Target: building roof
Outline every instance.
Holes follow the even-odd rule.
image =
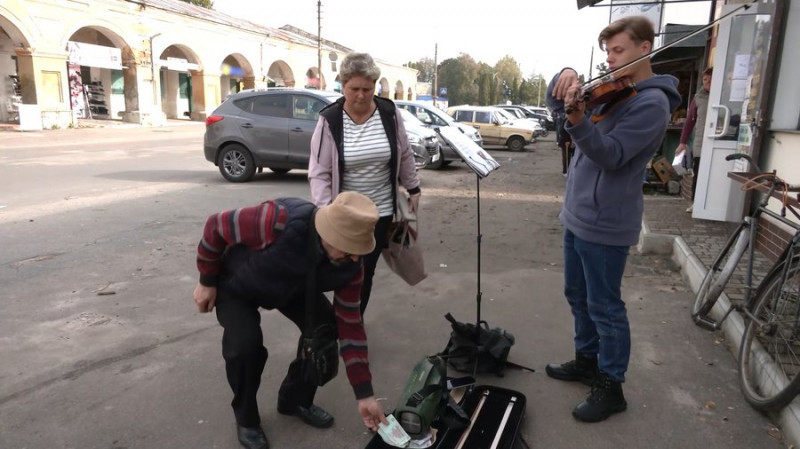
[[[317,36],[290,25],[285,25],[279,29],[265,26],[213,10],[190,4],[180,0],[123,0],[128,2],[159,9],[173,13],[188,16],[222,25],[263,34],[290,42],[313,47],[317,47]],[[322,39],[322,48],[347,53],[353,51],[347,47],[332,41]]]

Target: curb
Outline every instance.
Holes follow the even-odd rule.
[[[681,236],[651,233],[648,226],[643,221],[638,250],[643,254],[671,254],[673,261],[681,267],[681,274],[687,282],[692,292],[696,292],[705,276],[707,269],[704,265],[696,256]],[[795,399],[791,404],[777,412],[766,413],[770,418],[776,421],[782,432],[784,442],[791,447],[800,447],[800,403]],[[722,324],[722,330],[730,352],[738,360],[738,350],[745,327],[744,320],[740,313],[734,310]],[[711,311],[711,316],[715,319],[721,319],[731,306],[730,301],[724,291]],[[758,345],[756,352],[761,352],[758,357],[769,357]],[[671,247],[665,243],[671,241]]]

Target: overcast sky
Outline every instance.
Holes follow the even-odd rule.
[[[476,60],[492,65],[507,54],[519,63],[524,77],[536,73],[548,78],[565,66],[574,67],[587,75],[594,47],[594,67],[606,58],[596,45],[597,34],[609,23],[609,7],[577,8],[575,0],[397,0],[322,0],[322,37],[358,51],[365,51],[386,62],[401,64],[427,57],[434,59],[435,46],[438,42],[438,62],[466,52]],[[214,9],[227,14],[245,18],[249,21],[276,28],[288,24],[317,34],[317,0],[296,0],[289,2],[254,0],[214,0]],[[664,23],[706,24],[711,1],[666,5]]]

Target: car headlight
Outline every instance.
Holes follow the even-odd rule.
[[[417,144],[421,143],[421,140],[419,136],[409,134],[408,137],[409,142],[412,144]]]

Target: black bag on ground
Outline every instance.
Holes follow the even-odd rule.
[[[514,344],[515,339],[512,334],[498,327],[490,329],[486,321],[480,321],[480,347],[476,347],[478,329],[475,324],[459,322],[448,312],[445,317],[451,324],[452,330],[448,344],[442,354],[450,366],[459,372],[472,373],[475,368],[477,373],[492,373],[502,376],[506,367],[511,346]],[[477,369],[475,365],[477,355]]]

